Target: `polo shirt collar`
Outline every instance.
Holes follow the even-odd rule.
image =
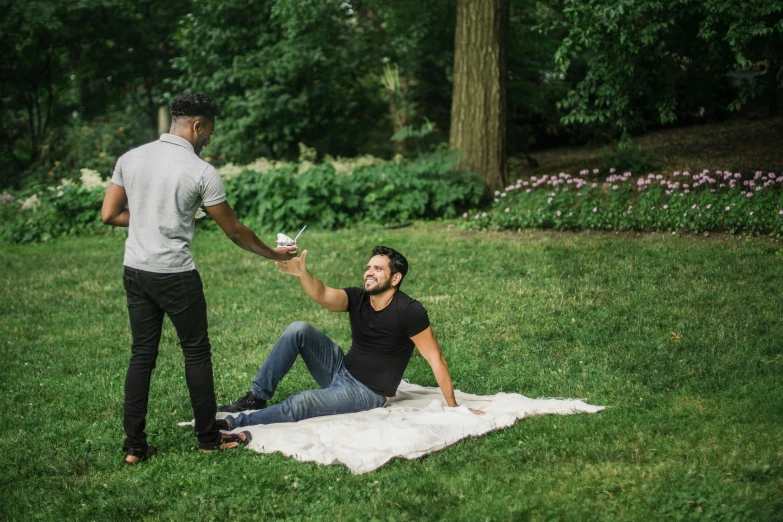
[[[165,133],[160,136],[159,140],[163,142],[170,143],[180,146],[187,149],[191,152],[195,154],[194,149],[191,143],[182,137],[167,133]]]

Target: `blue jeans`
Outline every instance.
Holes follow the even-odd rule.
[[[232,428],[261,424],[296,422],[303,419],[322,416],[363,411],[384,406],[387,398],[372,391],[353,377],[344,366],[344,355],[340,347],[322,332],[306,322],[294,322],[286,328],[258,372],[251,389],[256,398],[268,400],[274,395],[277,385],[291,368],[297,356],[301,355],[309,371],[321,389],[304,391],[289,397],[284,402],[250,413],[243,413],[228,418]]]

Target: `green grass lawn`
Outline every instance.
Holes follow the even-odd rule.
[[[36,246],[4,246],[0,256],[0,518],[8,520],[255,520],[278,519],[367,520],[686,520],[706,517],[721,520],[783,520],[783,244],[737,237],[542,233],[480,235],[438,225],[419,224],[409,229],[379,232],[304,233],[310,271],[332,286],[358,285],[372,245],[385,244],[405,252],[412,268],[402,288],[425,304],[459,390],[474,393],[518,392],[531,397],[578,397],[609,407],[600,415],[534,416],[505,430],[462,442],[416,461],[396,460],[370,474],[355,476],[341,466],[323,466],[242,450],[202,456],[191,431],[175,423],[191,418],[182,357],[172,325],[166,321],[157,368],[153,375],[148,433],[162,455],[138,467],[122,466],[122,399],[130,336],[121,278],[123,235],[67,240]],[[288,322],[309,320],[348,349],[350,336],[347,316],[322,310],[303,295],[295,278],[278,273],[272,263],[239,250],[223,236],[201,232],[193,245],[207,296],[218,402],[231,401],[245,392],[260,363]],[[300,361],[279,389],[275,402],[313,383]],[[436,385],[427,363],[416,354],[404,376],[414,383]]]

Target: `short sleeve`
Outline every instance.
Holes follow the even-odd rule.
[[[419,334],[428,328],[430,324],[427,311],[417,300],[412,300],[405,310],[404,319],[406,334],[409,338]]]
[[[121,156],[118,160],[115,167],[111,180],[111,182],[121,187],[125,187],[122,174],[122,163],[124,156]]]
[[[226,200],[226,194],[222,180],[216,170],[212,165],[208,165],[203,174],[201,184],[201,196],[204,206],[213,206],[221,203]]]
[[[347,287],[343,289],[346,293],[348,297],[348,308],[350,309],[354,305],[361,299],[364,290],[357,287]]]

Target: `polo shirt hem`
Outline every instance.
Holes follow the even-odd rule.
[[[163,273],[167,274],[188,272],[197,269],[195,262],[182,267],[169,267],[151,266],[138,263],[133,263],[125,262],[124,266],[134,269],[154,273]]]

